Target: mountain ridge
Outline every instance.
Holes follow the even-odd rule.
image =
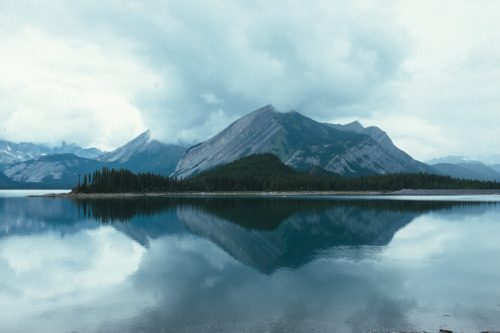
[[[490,164],[484,161],[477,160],[462,156],[445,156],[447,157],[435,158],[425,162],[431,165],[431,167],[435,169],[437,174],[448,175],[456,178],[486,180],[500,180],[500,168],[498,164]],[[496,157],[493,156],[486,160],[494,161]]]
[[[431,170],[428,166],[415,160],[395,146],[385,132],[377,128],[364,129],[359,123],[352,123],[344,126],[319,123],[295,111],[286,113],[278,112],[273,106],[268,105],[242,117],[211,138],[187,150],[177,165],[172,176],[181,177],[190,177],[206,170],[251,154],[272,153],[278,156],[283,163],[299,170],[315,166],[319,166],[328,171],[347,176],[357,176],[365,174],[380,174],[400,172],[422,172]]]
[[[146,172],[182,178],[191,177],[205,171],[252,154],[272,153],[288,166],[300,171],[310,170],[311,173],[332,173],[347,177],[393,173],[414,173],[425,172],[467,179],[494,180],[500,179],[500,165],[485,166],[472,163],[431,166],[416,160],[395,145],[387,133],[375,126],[364,127],[357,121],[343,125],[318,122],[295,111],[283,113],[279,111],[270,104],[252,112],[235,121],[214,136],[198,144],[188,148],[179,145],[167,144],[151,139],[151,131],[146,131],[111,152],[104,153],[94,148],[84,149],[75,144],[62,143],[60,147],[50,148],[46,146],[29,143],[16,144],[8,141],[0,141],[0,169],[14,181],[33,182],[43,184],[58,183],[61,178],[86,173],[87,169],[82,167],[85,163],[99,169],[104,166],[119,169],[128,169],[135,173]],[[95,162],[83,162],[75,157],[84,158]],[[78,178],[74,177],[72,184],[76,184]],[[74,157],[69,158],[67,152],[71,153]],[[68,159],[73,159],[73,163],[68,163]]]
[[[30,160],[39,157],[54,154],[60,154],[71,153],[84,158],[96,158],[104,152],[96,148],[83,148],[76,144],[72,143],[67,144],[64,140],[61,145],[51,148],[45,144],[39,144],[28,142],[23,142],[17,143],[5,140],[0,140],[0,164],[5,165]]]
[[[77,184],[78,177],[94,171],[102,167],[102,163],[95,160],[79,157],[73,154],[55,154],[39,157],[31,160],[15,163],[4,170],[4,174],[14,181],[20,183],[32,183],[59,184],[64,187],[71,187]]]
[[[151,132],[147,130],[132,140],[112,151],[99,157],[99,161],[110,167],[129,169],[133,172],[150,172],[164,175],[168,175],[172,173],[181,157],[185,152],[187,148],[178,145],[166,144],[151,139]]]

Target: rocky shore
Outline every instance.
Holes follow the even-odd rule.
[[[489,189],[477,190],[471,189],[449,190],[433,190],[411,189],[404,189],[390,193],[390,195],[413,196],[436,196],[441,195],[445,196],[462,195],[500,195],[500,189]]]
[[[469,189],[453,190],[432,190],[410,189],[405,189],[392,192],[368,191],[357,192],[351,191],[315,191],[293,192],[158,192],[136,193],[76,193],[72,192],[55,194],[56,193],[41,195],[33,195],[28,197],[50,197],[80,199],[121,198],[146,197],[177,197],[200,196],[279,196],[283,197],[294,196],[450,196],[473,195],[500,195],[500,189],[473,190]]]

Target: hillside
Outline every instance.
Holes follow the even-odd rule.
[[[43,185],[60,185],[61,187],[70,188],[77,185],[79,175],[87,174],[96,170],[102,167],[102,163],[91,159],[82,158],[72,154],[56,154],[41,157],[26,161],[12,164],[4,170],[5,175],[14,181],[19,183],[22,187],[30,185],[29,183]]]
[[[215,168],[179,183],[178,189],[182,191],[323,191],[392,191],[404,189],[500,189],[499,182],[457,179],[447,176],[423,173],[402,173],[383,175],[370,175],[353,178],[335,175],[317,168],[313,174],[297,171],[283,164],[275,155],[269,153],[249,156]]]
[[[14,184],[14,182],[7,176],[2,172],[0,172],[0,188],[11,188]]]
[[[278,157],[269,153],[257,155],[251,155],[207,171],[191,179],[185,181],[186,190],[205,190],[210,191],[217,190],[260,191],[268,188],[281,187],[290,187],[294,185],[291,183],[297,180],[302,181],[308,178],[318,178],[320,177],[310,176],[295,170],[281,162]]]

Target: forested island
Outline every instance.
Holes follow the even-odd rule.
[[[451,178],[453,177],[424,173],[404,173],[381,175],[372,175],[348,178],[337,175],[320,168],[311,168],[300,171],[295,170],[282,163],[274,154],[266,154],[252,155],[215,168],[188,179],[182,179],[149,173],[140,173],[136,174],[126,169],[115,170],[106,167],[91,174],[83,175],[83,179],[79,179],[78,186],[73,189],[73,193],[123,193],[174,192],[178,193],[189,192],[221,192],[225,191],[244,192],[264,191],[268,192],[301,191],[397,191],[403,189],[443,190],[459,190],[500,189],[500,183],[496,181],[485,181]]]

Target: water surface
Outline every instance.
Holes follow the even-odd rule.
[[[125,332],[148,331],[183,332],[215,331],[272,332],[338,332],[437,331],[441,328],[462,332],[476,332],[500,329],[500,200],[499,196],[381,198],[159,198],[74,201],[66,199],[16,197],[0,194],[0,332],[68,332]]]

